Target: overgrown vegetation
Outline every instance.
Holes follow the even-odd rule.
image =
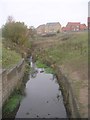
[[[13,18],[12,16],[9,16],[6,23],[5,24],[4,26],[3,24],[2,31],[2,43],[3,47],[2,52],[2,60],[1,59],[0,61],[2,61],[2,63],[3,68],[10,68],[14,66],[14,65],[18,63],[21,58],[21,57],[26,58],[28,54],[30,54],[31,45],[30,38],[32,38],[33,37],[35,33],[34,28],[32,31],[32,28],[28,29],[26,25],[25,26],[24,22],[16,22]]]
[[[19,53],[17,53],[13,50],[6,49],[4,46],[2,49],[2,54],[3,52],[2,57],[2,68],[5,69],[9,69],[16,65],[18,62],[19,64],[19,62],[21,59],[21,57]]]
[[[67,65],[71,65],[71,67],[75,68],[82,69],[82,67],[87,67],[88,51],[88,39],[86,31],[84,34],[84,32],[82,33],[75,33],[74,35],[74,32],[72,36],[72,33],[67,40],[63,42],[61,40],[56,42],[58,42],[58,44],[53,45],[55,46],[48,47],[48,43],[47,46],[47,48],[43,49],[42,50],[38,52],[39,51],[36,51],[37,59],[40,59],[45,61],[46,60],[51,60],[51,62],[55,63],[60,65],[60,66],[64,64]]]
[[[5,47],[8,51],[8,49],[12,51],[13,50],[14,50],[18,53],[23,57],[25,57],[23,58],[27,57],[27,53],[28,55],[31,51],[30,52],[31,46],[31,42],[30,42],[33,37],[35,33],[34,29],[33,31],[32,28],[28,29],[24,22],[18,22],[14,20],[12,16],[9,16],[6,23],[5,24],[4,26],[3,24],[2,31],[2,39],[3,47]],[[4,49],[3,52],[4,54]]]
[[[15,22],[11,16],[9,16],[7,21],[5,25],[3,26],[2,31],[2,37],[6,38],[7,41],[11,41],[15,43],[21,45],[19,46],[26,45],[24,44],[28,41],[29,37],[27,26],[22,22],[23,23],[19,22]]]

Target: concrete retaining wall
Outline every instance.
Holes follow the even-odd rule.
[[[70,83],[68,79],[62,72],[61,68],[58,66],[54,67],[56,68],[56,72],[59,84],[60,84],[62,93],[63,94],[64,102],[67,112],[70,118],[80,118],[81,117],[80,114],[79,109],[79,105],[75,95],[74,96],[74,92]]]
[[[23,58],[19,63],[20,64],[18,64],[13,68],[9,70],[4,69],[1,74],[2,74],[2,104],[4,104],[4,103],[9,97],[13,91],[14,89],[19,87],[22,81],[22,79],[24,75],[25,62]]]

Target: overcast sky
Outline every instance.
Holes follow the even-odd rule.
[[[88,1],[90,0],[0,0],[0,12],[1,16],[0,21],[0,28],[6,21],[8,16],[13,16],[16,21],[26,22],[24,23],[28,26],[32,26],[36,27],[41,24],[46,24],[48,22],[60,22],[61,25],[64,26],[68,23],[66,22],[77,22],[86,23],[87,25],[88,9]]]

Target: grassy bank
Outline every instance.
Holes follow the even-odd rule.
[[[11,68],[17,64],[21,59],[21,58],[20,54],[17,53],[13,50],[6,49],[4,46],[2,49],[2,66],[5,70],[5,67],[7,69]]]
[[[60,67],[64,75],[67,76],[72,87],[77,100],[79,105],[79,110],[82,118],[83,117],[87,117],[88,115],[88,33],[86,32],[80,32],[76,33],[77,32],[73,33],[65,34],[61,35],[61,34],[55,37],[55,35],[53,38],[43,38],[41,46],[39,44],[39,49],[38,46],[36,50],[34,50],[34,53],[37,59],[42,61],[46,63],[46,64],[48,63],[54,68],[56,65]],[[48,41],[52,39],[52,44],[53,42],[58,43],[53,45],[48,46],[48,45],[49,44],[44,41],[48,39]],[[56,39],[56,42],[55,41]]]
[[[74,71],[80,72],[79,76],[83,78],[81,79],[87,79],[87,75],[83,74],[86,73],[87,73],[87,68],[88,66],[87,62],[88,58],[88,36],[86,32],[84,34],[84,32],[82,33],[76,33],[70,34],[69,38],[63,42],[61,41],[58,42],[58,44],[51,47],[49,47],[39,50],[36,49],[35,52],[35,56],[36,54],[37,59],[44,61],[50,61],[50,63],[58,64],[59,65],[65,69],[67,69],[67,67],[70,71],[70,68]],[[41,48],[43,45],[42,43],[42,45]]]
[[[20,104],[20,102],[22,98],[22,96],[16,92],[14,92],[13,95],[11,95],[9,99],[4,105],[2,109],[2,117],[5,118],[14,118],[16,112]]]
[[[2,67],[3,69],[8,69],[11,68],[16,65],[21,60],[21,55],[19,53],[16,53],[16,51],[15,50],[12,50],[8,47],[5,46],[5,43],[7,44],[7,42],[4,41],[4,39],[2,39],[2,37],[0,37],[0,67]],[[10,46],[13,46],[10,44]],[[4,42],[3,41],[4,41]]]

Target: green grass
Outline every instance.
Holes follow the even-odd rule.
[[[45,64],[38,60],[36,62],[36,66],[39,68],[44,68],[46,73],[49,73],[53,74],[54,73],[53,69]]]
[[[12,112],[16,109],[17,105],[19,105],[19,103],[22,98],[23,97],[17,94],[16,94],[12,96],[4,106],[3,112],[4,114],[8,114]]]
[[[48,67],[39,60],[36,61],[36,66],[39,68],[45,68]]]
[[[46,67],[48,68],[45,68],[45,72],[48,73],[54,74],[54,70],[50,67]]]
[[[59,44],[52,49],[48,49],[48,51],[49,57],[50,55],[55,62],[59,62],[60,64],[70,61],[77,59],[82,59],[86,57],[87,57],[88,53],[88,43],[87,39],[88,41],[86,34],[82,35],[84,34],[80,35],[78,33],[76,37],[73,36],[72,38],[61,44]]]
[[[20,54],[17,53],[13,50],[7,49],[3,47],[2,52],[2,67],[8,69],[12,67],[18,63],[21,59],[21,58]]]

